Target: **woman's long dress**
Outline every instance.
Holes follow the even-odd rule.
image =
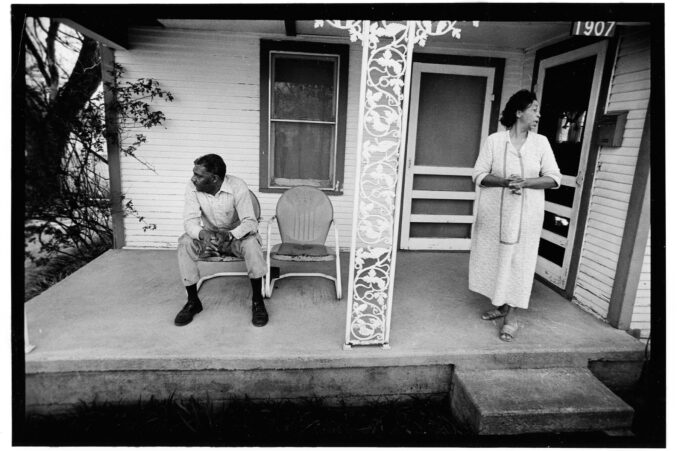
[[[476,200],[477,208],[472,233],[469,272],[469,289],[490,298],[495,306],[506,304],[520,308],[528,308],[536,265],[539,242],[544,218],[545,195],[543,189],[522,189],[522,195],[513,194],[509,188],[480,186],[482,181],[487,174],[506,178],[514,174],[526,178],[545,176],[553,178],[559,188],[561,175],[547,137],[529,132],[519,152],[510,142],[509,131],[493,133],[486,140],[481,150],[473,172],[473,182],[478,186]]]

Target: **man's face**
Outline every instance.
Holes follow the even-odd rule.
[[[192,182],[196,188],[196,190],[200,192],[213,193],[214,190],[217,183],[218,177],[214,174],[206,170],[204,166],[200,165],[195,165],[193,171],[193,175],[191,179]]]

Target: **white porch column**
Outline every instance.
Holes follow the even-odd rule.
[[[400,182],[403,177],[404,147],[406,135],[410,77],[414,44],[424,45],[428,35],[441,35],[452,31],[452,36],[460,39],[460,29],[455,27],[456,22],[407,21],[403,22],[327,21],[332,26],[348,30],[352,41],[361,40],[363,48],[355,189],[346,326],[345,345],[377,345],[388,347],[392,306],[400,208]],[[323,26],[325,21],[317,20],[315,26]]]

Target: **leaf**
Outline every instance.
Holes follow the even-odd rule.
[[[371,336],[374,331],[373,329],[364,325],[359,328],[359,333],[364,336]]]
[[[407,28],[407,26],[399,23],[393,22],[394,23],[389,23],[385,28],[385,35],[392,37],[394,37],[399,33],[405,31]]]

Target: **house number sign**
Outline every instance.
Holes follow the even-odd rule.
[[[607,37],[613,37],[616,30],[616,22],[608,21],[579,21],[573,22],[572,26],[571,35],[574,36]]]

